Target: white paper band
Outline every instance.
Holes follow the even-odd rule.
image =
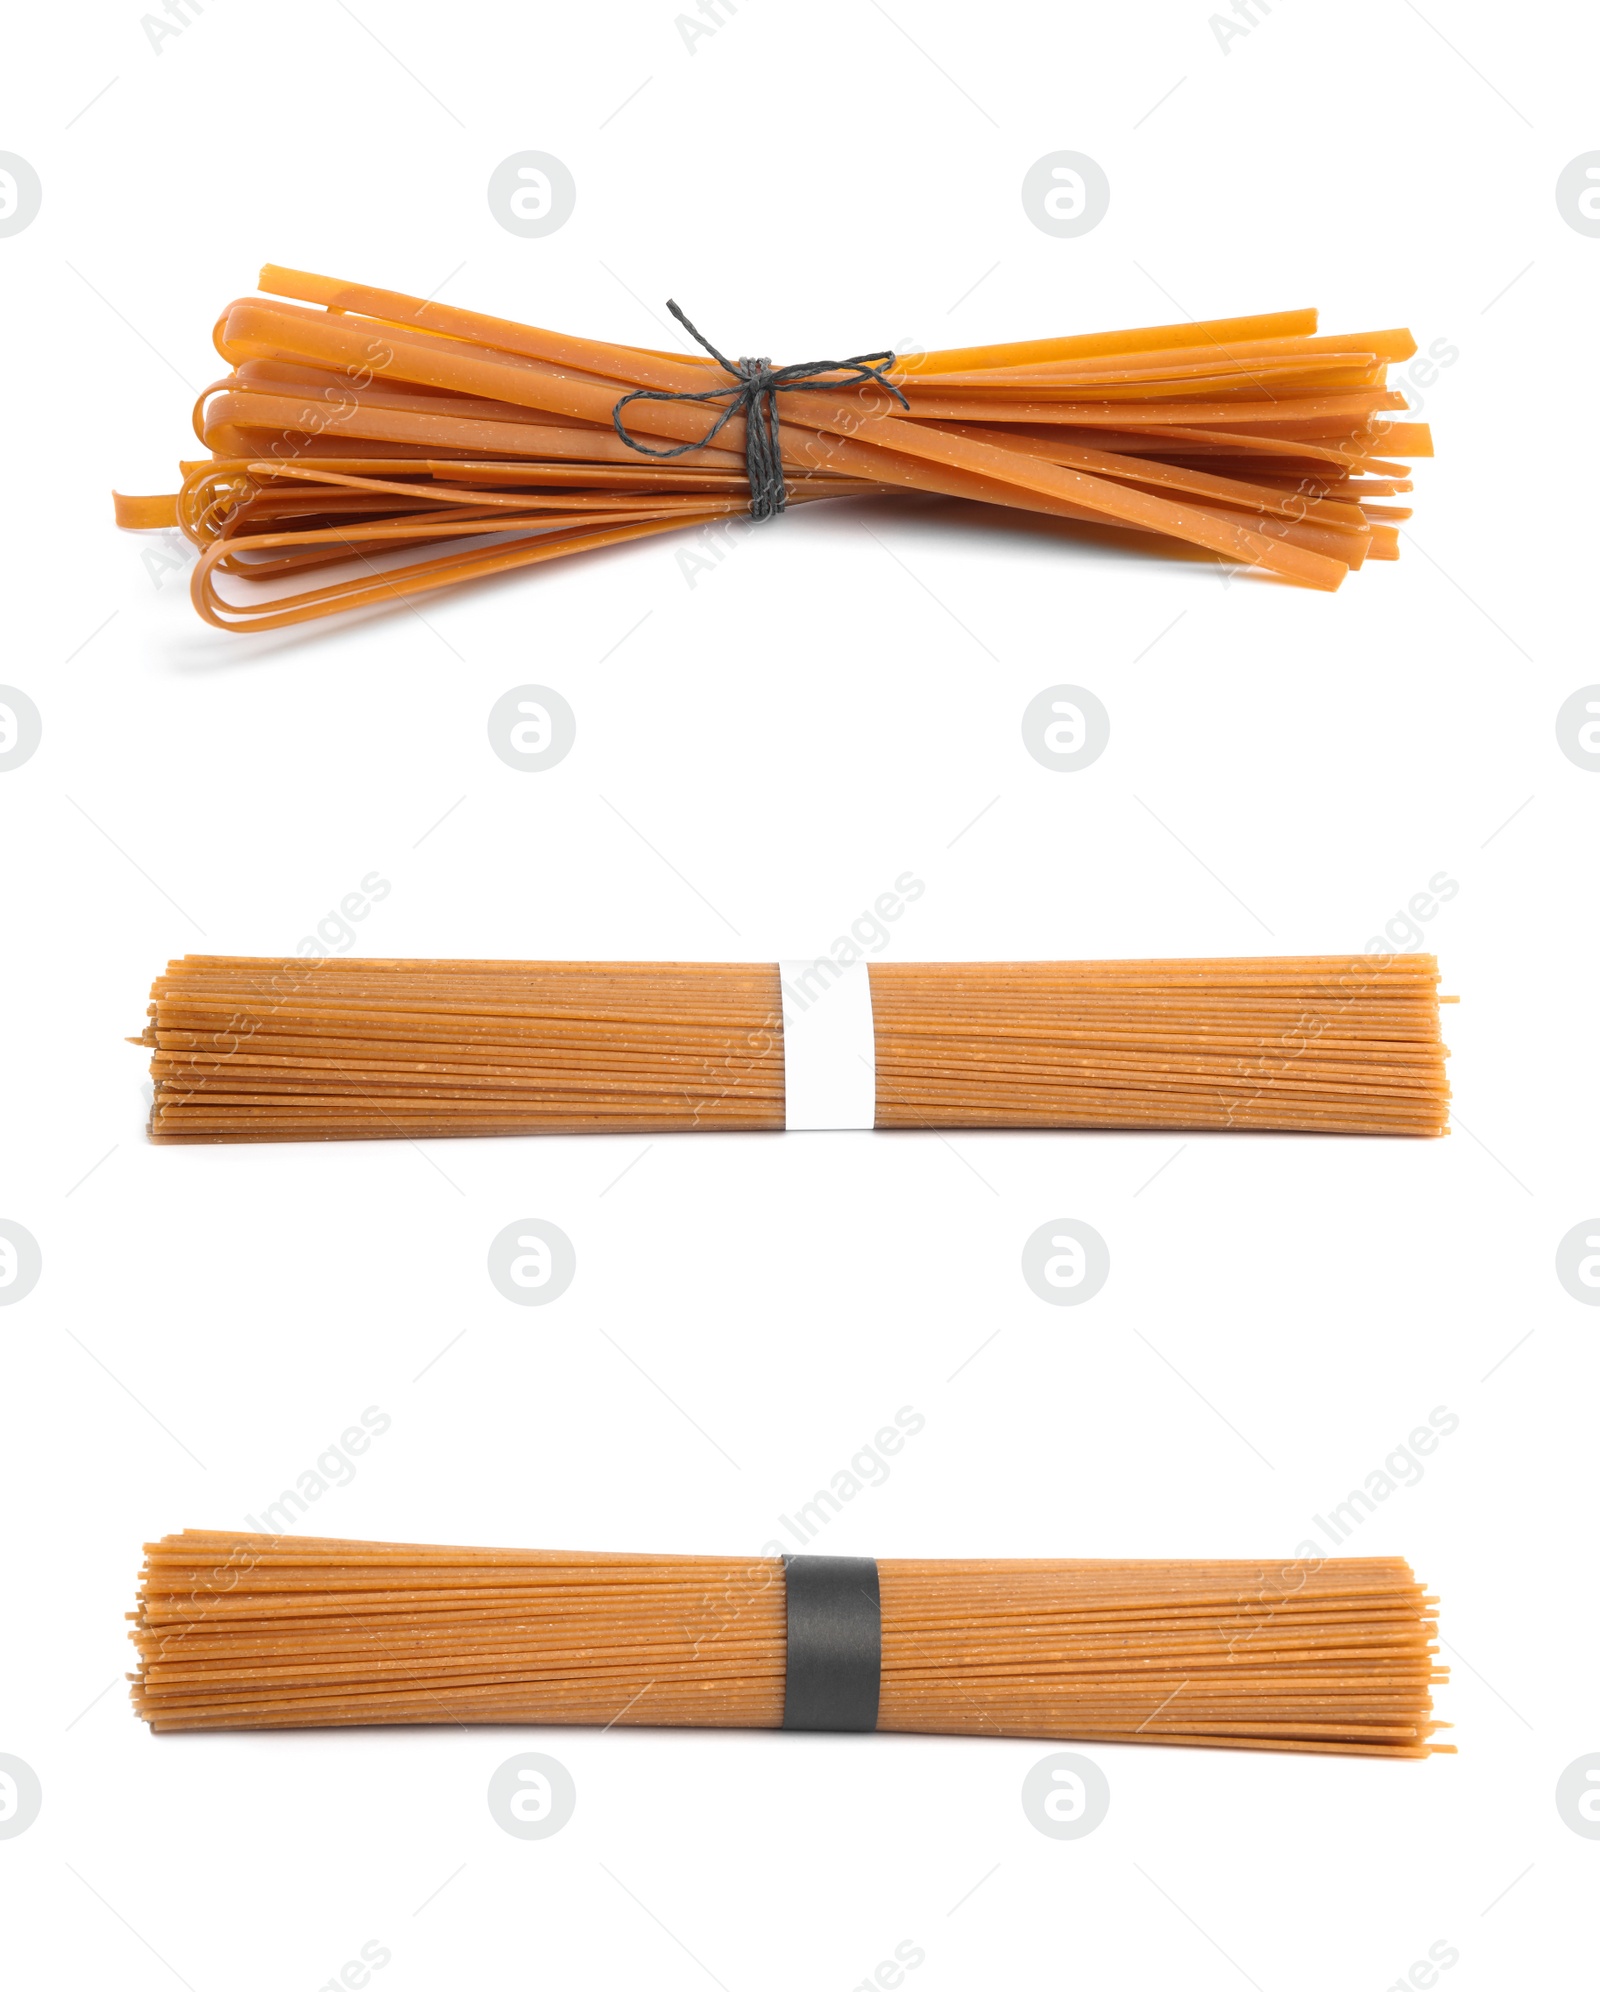
[[[843,967],[827,956],[816,960],[780,960],[785,1072],[785,1125],[788,1130],[871,1129],[875,1123],[876,1086],[875,1043],[870,981],[865,962]]]

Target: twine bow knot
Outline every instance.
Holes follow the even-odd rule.
[[[863,354],[840,362],[822,361],[773,367],[768,358],[728,360],[699,332],[674,301],[667,300],[670,312],[733,379],[735,384],[700,392],[671,392],[648,389],[634,390],[617,401],[612,412],[615,431],[625,445],[655,459],[673,458],[707,447],[734,416],[742,412],[746,418],[746,468],[750,491],[749,515],[758,522],[782,512],[787,504],[776,397],[779,391],[824,391],[876,381],[909,412],[909,402],[886,376],[897,355],[891,351]],[[622,411],[629,403],[640,400],[711,403],[723,400],[727,403],[703,438],[669,448],[655,448],[636,439],[623,424]],[[823,379],[824,375],[846,375],[846,379]]]

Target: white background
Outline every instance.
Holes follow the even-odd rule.
[[[1282,5],[1222,52],[1204,2],[1071,10],[751,1],[688,53],[668,1],[590,9],[214,3],[155,51],[130,4],[26,10],[10,26],[0,139],[41,174],[43,211],[0,249],[7,412],[5,677],[41,707],[43,747],[0,785],[10,959],[1,1209],[42,1243],[41,1284],[0,1322],[5,1537],[0,1746],[38,1771],[45,1809],[0,1855],[6,1957],[17,1982],[316,1989],[372,1939],[391,1951],[381,1988],[539,1982],[854,1988],[905,1939],[925,1950],[916,1992],[976,1982],[1383,1989],[1443,1940],[1452,1988],[1572,1982],[1600,1851],[1557,1817],[1556,1776],[1600,1741],[1593,1690],[1592,1423],[1599,1323],[1554,1278],[1556,1242],[1600,1204],[1593,1168],[1594,779],[1557,752],[1555,710],[1592,678],[1593,304],[1600,248],[1557,214],[1557,172],[1594,145],[1595,29],[1572,9]],[[249,639],[207,630],[145,539],[111,527],[109,490],[172,490],[216,315],[271,258],[591,334],[660,346],[670,294],[727,350],[794,359],[1319,304],[1329,331],[1401,323],[1460,352],[1425,397],[1440,456],[1422,467],[1404,556],[1322,596],[933,505],[816,507],[750,537],[691,590],[666,538],[369,620]],[[151,1738],[126,1707],[124,1625],[145,1537],[245,1524],[370,1404],[393,1426],[307,1520],[324,1534],[599,1548],[752,1552],[902,1404],[927,1427],[816,1546],[884,1555],[1284,1556],[1437,1405],[1460,1427],[1351,1545],[1406,1556],[1441,1596],[1457,1757],[1408,1764],[1096,1746],[1113,1799],[1092,1838],[1046,1840],[1018,1803],[1042,1744],[654,1732],[433,1731]],[[820,949],[907,868],[928,888],[892,932],[897,960],[1358,950],[1440,870],[1460,886],[1423,935],[1443,959],[1459,1123],[1449,1140],[842,1135],[151,1150],[142,1140],[144,992],[172,954],[289,951],[374,868],[393,885],[355,942],[373,954],[768,959]],[[509,1307],[485,1275],[487,1241],[523,1215],[559,1223],[579,1255],[572,1290],[547,1311]],[[1083,1218],[1110,1241],[1111,1280],[1082,1310],[1044,1307],[1020,1277],[1022,1240],[1054,1216]],[[1023,706],[1063,680],[1091,687],[1111,712],[1110,750],[1082,774],[1047,773],[1022,751]],[[555,771],[516,773],[488,751],[489,706],[523,682],[556,686],[577,712],[577,747]],[[548,1842],[508,1838],[484,1804],[493,1768],[535,1746],[571,1768],[577,1815]],[[513,237],[486,206],[490,171],[521,149],[553,151],[577,179],[574,218],[546,240]],[[1023,172],[1063,147],[1105,166],[1111,212],[1081,240],[1044,235],[1020,206]]]

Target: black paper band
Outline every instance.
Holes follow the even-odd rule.
[[[877,1727],[881,1670],[881,1615],[878,1568],[873,1558],[796,1555],[784,1557],[787,1610],[787,1663],[783,1728],[795,1731],[870,1732]]]

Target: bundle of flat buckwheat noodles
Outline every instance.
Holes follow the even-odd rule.
[[[685,526],[711,526],[747,509],[745,418],[736,415],[710,444],[666,460],[631,447],[612,419],[627,393],[701,394],[730,383],[715,359],[577,338],[395,292],[267,265],[256,296],[229,304],[212,334],[230,372],[200,395],[193,422],[210,457],[185,463],[177,496],[115,497],[118,523],[135,529],[179,526],[201,550],[191,589],[199,613],[220,628],[263,631]],[[1315,337],[1316,312],[1303,310],[900,356],[873,381],[845,373],[824,391],[780,390],[781,460],[789,502],[892,491],[965,499],[1180,544],[1325,591],[1368,558],[1396,558],[1402,509],[1378,502],[1409,490],[1407,458],[1431,455],[1427,425],[1392,420],[1406,400],[1386,385],[1387,366],[1417,351],[1404,329]],[[648,399],[628,404],[625,428],[651,451],[701,442],[724,404]],[[225,600],[221,576],[270,587]]]
[[[151,1048],[153,1140],[232,1141],[783,1128],[785,1121],[784,1032],[777,965],[617,962],[528,962],[185,956],[155,982],[142,1044]],[[1449,1128],[1436,958],[1420,954],[1251,959],[869,965],[878,1127],[1268,1129],[1433,1136]]]
[[[577,1554],[188,1531],[147,1545],[134,1624],[134,1708],[156,1731],[453,1722],[777,1728],[783,1722],[786,1668],[785,1570],[778,1559]],[[1438,1752],[1430,1688],[1447,1677],[1436,1661],[1436,1604],[1401,1558],[1301,1561],[882,1561],[879,1730],[1172,1744],[1415,1758]]]

